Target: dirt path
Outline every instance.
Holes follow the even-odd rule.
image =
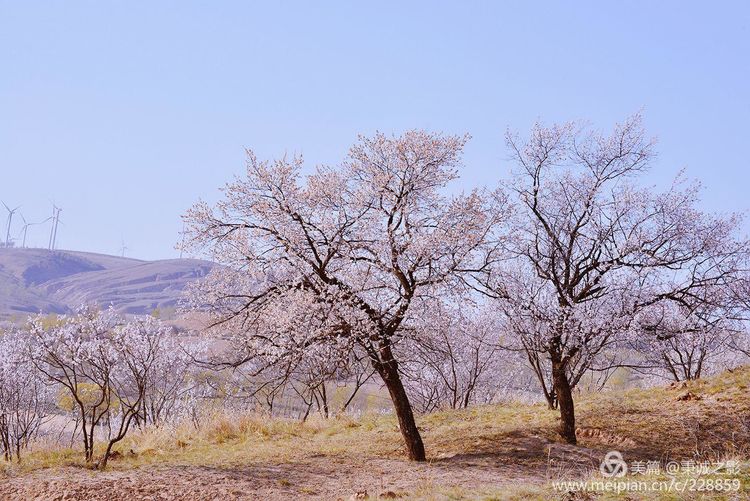
[[[569,471],[590,468],[594,453],[589,455],[585,450],[554,446],[551,451],[545,448],[546,442],[540,439],[518,447],[516,458],[486,453],[439,458],[429,463],[419,464],[393,459],[362,459],[331,457],[309,457],[300,462],[271,465],[253,464],[228,467],[180,466],[157,466],[126,470],[113,469],[102,473],[76,468],[64,468],[40,471],[16,477],[0,478],[0,500],[85,500],[100,501],[129,500],[239,500],[350,499],[354,494],[366,491],[371,496],[417,494],[426,489],[457,486],[467,489],[538,484],[546,482],[551,474],[555,479],[564,467]]]

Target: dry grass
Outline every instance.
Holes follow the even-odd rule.
[[[747,462],[750,440],[750,366],[680,387],[668,387],[577,395],[577,418],[583,431],[578,448],[561,444],[556,433],[558,414],[542,405],[510,403],[434,413],[419,418],[430,462],[442,471],[490,466],[498,471],[511,471],[537,480],[496,488],[478,485],[444,485],[439,482],[416,486],[408,492],[409,499],[475,499],[498,500],[531,499],[591,499],[554,493],[549,482],[562,478],[581,478],[592,465],[591,458],[602,458],[602,452],[617,448],[629,459],[693,459],[712,460],[733,456],[744,462],[743,481],[746,489],[750,487]],[[255,465],[323,464],[333,470],[384,461],[405,465],[401,440],[394,416],[374,414],[355,419],[344,415],[326,420],[315,416],[304,423],[254,414],[234,415],[215,413],[208,416],[198,430],[189,423],[135,431],[116,448],[121,455],[110,462],[112,472],[125,472],[135,468],[184,466],[217,468],[225,471]],[[8,475],[16,476],[51,467],[83,467],[80,450],[46,449],[28,453],[22,465],[0,465]],[[702,499],[665,493],[643,499]],[[315,485],[299,487],[298,493],[315,493]],[[679,401],[678,397],[689,392],[699,398]],[[572,467],[568,461],[578,453],[580,461]],[[288,479],[278,478],[280,488],[287,488]],[[603,495],[594,499],[616,499]]]
[[[272,418],[259,414],[230,414],[215,412],[205,416],[199,429],[188,423],[134,430],[113,449],[118,453],[109,466],[116,470],[158,464],[225,466],[262,461],[277,463],[292,461],[309,456],[357,456],[363,454],[397,458],[400,454],[400,435],[392,416],[368,415],[356,420],[345,415],[326,420],[314,415],[304,423],[294,420]],[[59,466],[85,466],[80,449],[42,447],[38,446],[25,454],[21,464],[0,464],[0,471],[25,472]]]
[[[577,410],[579,426],[603,430],[616,439],[623,439],[622,449],[642,456],[667,458],[672,457],[706,457],[736,453],[746,455],[750,447],[750,367],[744,367],[712,378],[664,388],[638,389],[621,392],[592,394],[582,398]],[[688,394],[694,395],[698,399],[678,400]]]

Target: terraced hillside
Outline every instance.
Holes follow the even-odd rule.
[[[0,319],[8,320],[36,313],[65,313],[83,303],[97,303],[102,306],[112,305],[121,313],[138,314],[151,313],[154,309],[174,308],[187,283],[208,274],[213,265],[206,261],[183,259],[148,261],[91,253],[68,251],[51,251],[44,249],[2,249],[0,251]]]

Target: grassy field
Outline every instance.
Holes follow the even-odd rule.
[[[117,447],[118,454],[104,473],[86,470],[79,449],[34,450],[26,455],[22,464],[0,465],[0,499],[14,491],[29,496],[56,489],[89,499],[103,484],[109,499],[147,499],[166,482],[177,500],[186,491],[195,499],[211,499],[218,492],[227,499],[292,499],[300,497],[327,499],[369,498],[443,499],[621,499],[625,494],[561,492],[554,483],[566,480],[596,480],[599,463],[609,450],[619,450],[627,461],[738,462],[739,472],[730,476],[742,482],[741,492],[728,494],[700,492],[643,492],[627,494],[630,499],[750,499],[750,464],[750,368],[746,367],[708,379],[678,386],[578,395],[577,415],[579,430],[579,446],[564,445],[556,435],[557,413],[541,405],[509,403],[425,415],[418,418],[428,453],[428,464],[417,465],[404,460],[400,434],[393,415],[367,415],[356,419],[344,416],[326,420],[315,417],[304,423],[255,415],[212,415],[200,429],[187,424],[135,432]],[[623,480],[663,481],[688,480],[696,475],[631,474]],[[722,472],[700,478],[730,478]],[[190,486],[194,481],[200,484],[195,491]]]

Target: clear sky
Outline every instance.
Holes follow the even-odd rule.
[[[124,238],[130,256],[148,259],[175,257],[181,213],[200,197],[215,201],[218,187],[244,169],[244,147],[253,148],[262,157],[301,152],[310,164],[337,162],[359,133],[396,132],[415,127],[474,136],[466,151],[465,185],[497,182],[509,169],[502,136],[507,127],[525,130],[539,117],[547,122],[582,118],[604,128],[642,108],[648,130],[659,138],[660,156],[649,181],[662,185],[682,167],[705,183],[705,206],[719,211],[750,210],[747,192],[750,187],[750,2],[663,1],[415,2],[46,1],[0,0],[0,200],[21,207],[28,220],[40,220],[51,214],[51,199],[63,208],[58,247],[116,254]],[[29,243],[46,246],[48,227],[29,229]],[[5,214],[0,217],[3,237]]]

